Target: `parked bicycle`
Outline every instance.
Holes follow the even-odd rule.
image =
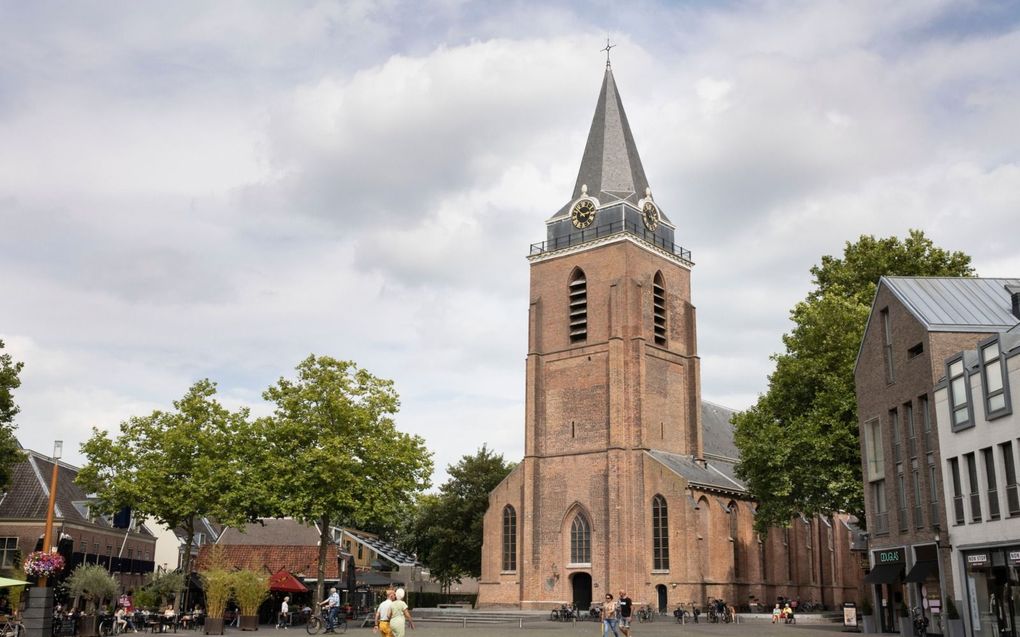
[[[310,616],[306,624],[306,630],[309,635],[316,635],[323,631],[328,624],[325,610]],[[348,626],[346,618],[338,612],[333,630],[338,633],[346,633]]]
[[[637,616],[638,620],[642,623],[646,622],[650,622],[654,620],[654,612],[649,605],[645,605],[637,611]]]
[[[925,637],[927,634],[927,630],[929,623],[929,619],[924,614],[920,607],[916,607],[912,609],[912,614],[913,634],[917,637]]]

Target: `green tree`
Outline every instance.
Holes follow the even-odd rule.
[[[490,492],[508,475],[515,465],[505,461],[502,455],[495,454],[484,445],[474,455],[464,455],[457,464],[448,466],[449,479],[442,485],[438,494],[425,496],[419,502],[405,542],[408,549],[414,551],[423,562],[429,566],[431,575],[445,586],[466,576],[479,577],[481,573],[481,553],[483,534],[483,518],[488,506]]]
[[[320,531],[317,596],[323,598],[327,547],[332,540],[331,529],[337,526],[369,524],[394,526],[415,494],[428,487],[432,468],[431,456],[422,438],[398,431],[392,419],[400,404],[391,380],[379,379],[350,361],[310,356],[297,366],[295,380],[283,378],[263,393],[264,398],[276,404],[273,416],[258,421],[271,458],[266,471],[272,482],[272,491],[278,496],[275,512],[317,524]]]
[[[25,459],[14,433],[15,427],[13,420],[19,409],[14,400],[13,391],[20,386],[19,374],[23,367],[23,363],[14,361],[10,354],[2,353],[5,347],[4,342],[0,339],[0,493],[5,492],[10,482],[12,475],[13,466]]]
[[[183,529],[189,547],[194,541],[196,520],[204,516],[211,516],[226,524],[240,524],[256,518],[265,505],[258,475],[260,442],[252,439],[255,431],[248,419],[248,410],[230,412],[215,399],[216,385],[208,379],[195,383],[181,399],[175,402],[173,411],[154,411],[149,416],[133,417],[121,423],[119,435],[112,439],[106,432],[94,428],[91,438],[80,447],[87,461],[75,481],[88,492],[97,493],[99,510],[110,513],[129,506],[137,515],[150,516],[171,529]],[[191,551],[185,550],[182,572],[191,573]],[[178,596],[178,604],[184,604],[183,596]]]
[[[769,378],[768,389],[751,408],[734,416],[735,441],[742,455],[736,473],[744,480],[759,503],[754,528],[763,533],[771,526],[783,526],[798,513],[812,514],[842,511],[864,516],[854,377],[854,364],[880,276],[973,276],[970,257],[960,252],[949,252],[938,247],[919,230],[911,230],[906,239],[861,236],[856,243],[847,242],[842,257],[824,256],[811,270],[814,287],[790,312],[794,327],[783,339],[786,351],[772,356],[776,366]]]

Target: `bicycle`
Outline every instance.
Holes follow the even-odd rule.
[[[306,630],[309,635],[316,635],[323,631],[328,623],[324,612],[321,611],[317,614],[310,616],[306,624]],[[346,617],[338,613],[333,630],[338,633],[346,633],[348,627]]]
[[[653,621],[654,617],[654,613],[650,607],[646,605],[637,611],[637,616],[640,623],[649,622]]]
[[[929,619],[924,614],[920,607],[916,607],[912,609],[912,616],[913,632],[916,637],[925,637],[927,634],[927,630],[929,623]]]

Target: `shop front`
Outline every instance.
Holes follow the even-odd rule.
[[[1020,579],[1020,545],[969,550],[962,553],[966,571],[965,578],[968,618],[974,635],[984,637],[1017,637],[1018,603],[1014,598]]]
[[[879,631],[887,633],[900,633],[899,623],[900,607],[904,604],[903,591],[903,585],[905,570],[905,551],[904,547],[880,549],[873,551],[873,565],[870,572],[864,578],[864,583],[873,585],[878,603],[876,608],[879,624]]]
[[[941,579],[936,545],[914,545],[915,556],[914,563],[907,574],[905,580],[911,588],[912,605],[919,608],[928,620],[928,634],[945,634],[945,626],[942,613]]]

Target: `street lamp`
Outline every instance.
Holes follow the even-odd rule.
[[[53,467],[50,487],[49,502],[42,550],[46,553],[52,552],[52,548],[51,544],[52,540],[53,522],[55,507],[56,492],[59,466],[58,462],[62,453],[62,441],[58,440],[54,442],[52,460]],[[47,585],[47,577],[41,577],[38,581],[38,586],[44,589]]]
[[[940,613],[939,617],[940,623],[944,631],[948,624],[944,621],[946,618],[946,602],[945,579],[942,567],[941,552],[942,548],[940,531],[935,531],[934,540],[936,547],[936,551],[937,565],[939,573],[940,599]]]

